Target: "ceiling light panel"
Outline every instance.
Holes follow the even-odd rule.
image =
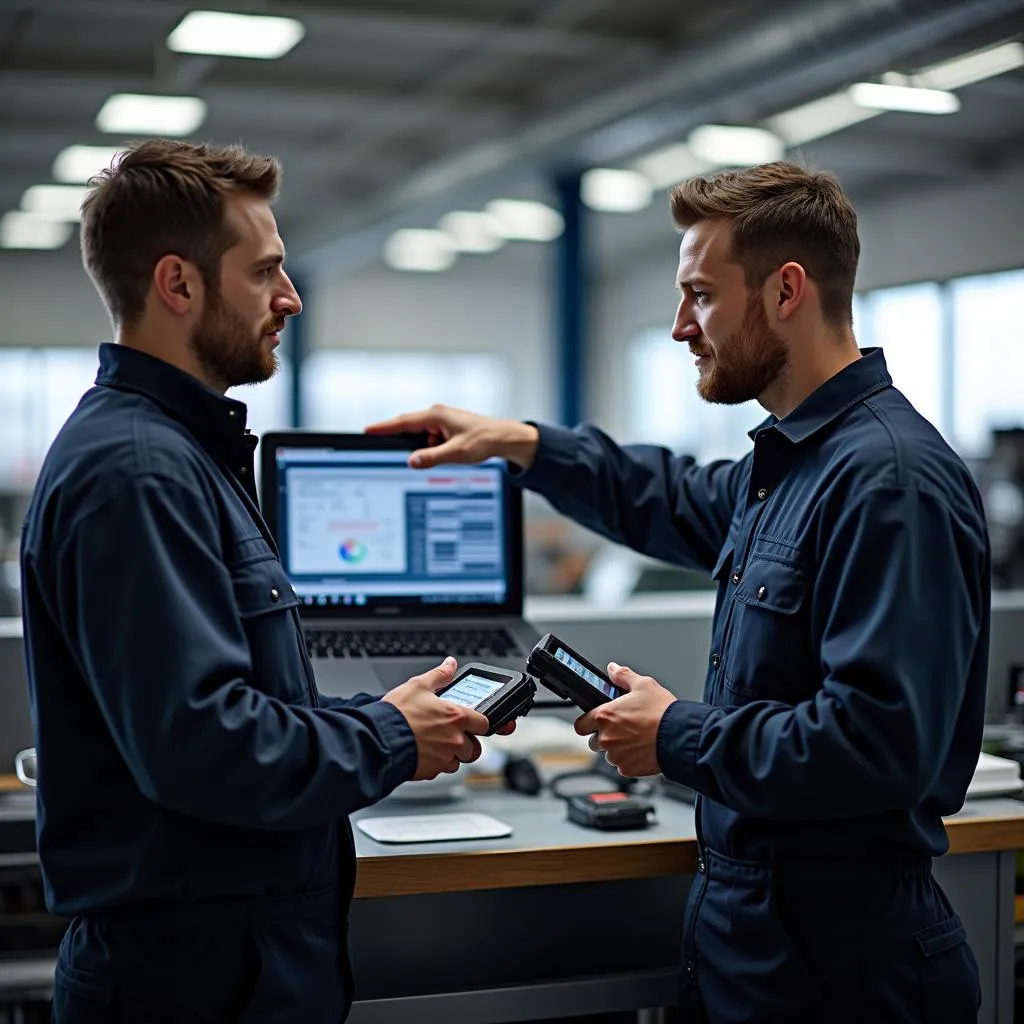
[[[854,102],[846,92],[838,92],[786,111],[765,120],[764,126],[783,139],[788,146],[797,146],[831,134],[880,115],[881,111],[860,106]]]
[[[206,104],[202,99],[195,97],[131,94],[114,94],[106,101],[96,117],[96,127],[107,133],[139,133],[177,137],[190,135],[199,128],[206,116]]]
[[[486,212],[494,217],[501,235],[507,239],[544,242],[551,241],[560,236],[564,229],[564,219],[558,211],[543,203],[528,200],[496,199],[487,204]]]
[[[455,246],[450,237],[442,231],[426,229],[403,229],[393,233],[385,244],[383,254],[384,262],[393,269],[414,272],[439,272],[449,269],[456,260]]]
[[[64,245],[72,233],[73,225],[67,221],[57,220],[22,211],[12,211],[5,214],[0,219],[0,247],[7,249],[25,249],[44,250],[57,249]]]
[[[911,83],[916,86],[939,89],[956,89],[1024,66],[1024,42],[1011,42],[967,54],[936,64],[910,77]]]
[[[587,171],[581,176],[581,199],[588,208],[596,211],[625,213],[636,212],[650,205],[652,193],[651,181],[638,171],[618,169],[595,168]]]
[[[861,82],[849,87],[848,94],[854,103],[865,108],[883,111],[896,111],[938,115],[954,113],[960,109],[960,99],[953,93],[945,91],[888,84]]]
[[[688,137],[687,146],[699,158],[717,166],[730,166],[743,167],[780,160],[784,153],[784,145],[781,139],[771,132],[761,128],[721,125],[704,125],[693,130]]]
[[[449,212],[438,224],[438,228],[450,237],[457,251],[465,253],[485,254],[495,252],[505,244],[498,221],[493,216],[483,212],[462,210]]]
[[[85,183],[101,171],[109,167],[122,150],[115,147],[73,145],[67,147],[58,154],[53,164],[53,175],[56,181],[66,183]]]
[[[291,18],[239,14],[215,11],[193,11],[186,15],[167,38],[168,48],[176,52],[261,59],[276,59],[290,51],[304,36],[305,30],[301,23]]]
[[[41,184],[29,187],[23,194],[21,200],[21,209],[25,212],[56,220],[73,221],[80,220],[80,205],[89,191],[85,186]]]

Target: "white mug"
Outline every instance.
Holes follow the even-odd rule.
[[[14,762],[16,775],[20,782],[26,786],[33,787],[37,786],[36,773],[36,748],[28,748],[18,752],[15,756]]]

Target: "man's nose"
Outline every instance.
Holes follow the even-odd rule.
[[[697,336],[701,333],[700,327],[684,309],[680,307],[674,322],[672,330],[672,336],[675,341],[679,342],[683,342]]]
[[[286,277],[287,286],[275,300],[274,307],[275,311],[287,316],[292,315],[298,315],[302,309],[302,303],[297,291],[290,279]]]

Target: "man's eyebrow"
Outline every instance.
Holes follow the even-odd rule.
[[[701,277],[688,278],[690,279],[676,280],[675,287],[679,290],[686,288],[693,290],[695,287],[699,289],[705,289],[712,286],[712,281]]]
[[[284,263],[286,255],[283,250],[279,253],[275,253],[266,255],[254,261],[252,266],[260,266],[279,265]]]

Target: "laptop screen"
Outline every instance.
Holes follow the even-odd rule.
[[[510,512],[510,486],[501,459],[470,466],[449,465],[430,470],[414,470],[406,465],[409,449],[346,450],[337,446],[289,445],[287,438],[274,445],[272,481],[264,480],[264,511],[277,539],[282,563],[304,608],[333,616],[350,614],[436,614],[447,609],[464,615],[471,605],[498,612],[522,602],[518,574],[512,571],[522,549],[514,534],[521,528]]]

